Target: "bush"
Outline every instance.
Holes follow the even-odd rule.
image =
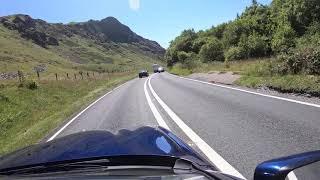
[[[170,68],[170,72],[174,74],[179,75],[186,76],[192,73],[192,71],[191,70],[184,67],[185,66],[180,63],[176,63],[175,65]]]
[[[26,83],[26,87],[31,90],[39,89],[38,88],[39,86],[38,85],[35,81],[31,81]]]
[[[190,56],[190,54],[183,51],[181,51],[177,53],[178,59],[179,62],[184,63]]]
[[[294,49],[285,54],[280,55],[278,58],[278,62],[274,68],[274,70],[280,74],[285,74],[289,73],[294,74],[303,73],[311,75],[320,75],[320,48],[316,47],[303,47],[305,48]]]
[[[285,52],[289,49],[295,46],[295,40],[296,34],[295,32],[290,25],[286,24],[282,24],[284,25],[279,25],[279,26],[276,30],[271,42],[273,52]]]
[[[202,61],[203,62],[219,61],[223,61],[224,60],[224,56],[222,44],[218,39],[214,38],[212,38],[208,43],[202,46],[199,54]]]
[[[211,38],[205,37],[199,37],[201,38],[197,38],[193,43],[193,50],[195,53],[199,53],[203,45],[207,43],[207,41]]]
[[[225,57],[226,61],[231,61],[244,59],[246,55],[246,53],[244,49],[240,47],[232,47],[228,49],[225,53]]]
[[[266,55],[269,50],[269,49],[267,41],[267,37],[261,36],[260,36],[256,33],[252,33],[254,34],[249,35],[247,44],[248,48],[248,55],[251,57],[262,57]]]
[[[0,103],[1,101],[8,102],[9,100],[9,98],[7,96],[0,94]]]
[[[197,54],[193,53],[194,52],[187,53],[183,51],[179,52],[177,54],[179,62],[183,68],[191,69],[197,66],[196,63],[197,65],[198,59]]]

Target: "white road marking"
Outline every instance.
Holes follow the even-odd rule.
[[[160,126],[165,128],[169,130],[170,130],[168,126],[163,119],[159,112],[156,108],[151,99],[147,90],[147,85],[146,87],[147,82],[149,79],[148,77],[144,84],[144,90],[147,101],[152,112],[157,121]]]
[[[184,132],[198,147],[208,158],[215,166],[223,172],[240,178],[245,179],[243,175],[242,175],[233,167],[225,160],[214,150],[203,140],[189,127],[181,120],[179,116],[174,113],[161,99],[156,93],[152,87],[150,81],[152,80],[153,74],[148,81],[148,85],[150,90],[152,94],[158,102],[171,118]]]
[[[287,179],[290,180],[298,180],[298,179],[292,170],[287,176]]]
[[[197,177],[192,177],[184,179],[185,180],[193,180],[204,179],[204,176],[195,176]]]
[[[255,92],[241,89],[228,86],[217,84],[212,83],[198,80],[182,77],[168,73],[169,74],[175,77],[187,80],[201,83],[223,88],[230,89],[247,93],[262,96],[276,99],[290,102],[305,105],[320,108],[320,106],[319,104],[315,104],[301,101],[285,98],[277,96],[269,95]]]
[[[295,100],[286,98],[284,98],[276,96],[268,95],[255,92],[245,90],[237,88],[235,88],[227,86],[216,84],[203,81],[187,78],[175,75],[169,73],[167,73],[171,75],[179,78],[188,80],[201,83],[224,88],[235,90],[251,94],[263,96],[286,101],[301,104],[316,107],[320,108],[320,105],[316,104],[309,103]],[[292,170],[287,176],[288,180],[298,180],[298,179]]]
[[[122,84],[110,91],[105,94],[92,103],[79,113],[75,116],[66,124],[52,136],[46,141],[48,142],[54,139],[55,138],[67,127],[76,119],[87,110],[103,98],[111,93],[124,85],[129,82],[131,81],[128,81]]]

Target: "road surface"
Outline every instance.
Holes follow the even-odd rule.
[[[115,133],[121,129],[128,129],[132,130],[142,126],[164,126],[172,131],[214,163],[220,163],[219,168],[248,179],[252,179],[255,166],[263,161],[278,157],[320,149],[320,106],[300,103],[260,95],[198,82],[180,78],[167,73],[155,74],[148,78],[131,80],[102,98],[80,114],[55,134],[55,138],[82,131],[97,130],[106,130]],[[299,179],[299,173],[295,175]]]

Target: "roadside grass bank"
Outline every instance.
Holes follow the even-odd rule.
[[[241,78],[234,82],[236,85],[248,87],[253,88],[261,88],[265,87],[274,90],[284,93],[289,93],[306,94],[317,97],[320,97],[320,76],[316,75],[294,74],[280,75],[276,73],[272,73],[270,69],[272,64],[274,60],[273,58],[268,58],[266,59],[256,59],[237,61],[230,62],[226,63],[222,62],[206,63],[198,63],[191,68],[184,65],[178,63],[169,69],[169,72],[178,75],[183,76],[187,76],[193,73],[209,73],[213,71],[224,72],[233,72],[236,74],[240,74]]]
[[[127,72],[125,73],[119,73],[112,75],[112,74],[107,78],[92,80],[62,80],[58,81],[52,80],[42,80],[37,82],[37,87],[33,89],[29,87],[18,87],[17,82],[7,81],[0,81],[0,156],[7,153],[15,150],[38,142],[48,134],[60,125],[63,121],[67,119],[80,109],[86,106],[91,102],[108,91],[121,84],[136,77],[136,74]]]

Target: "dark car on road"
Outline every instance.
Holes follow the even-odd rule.
[[[148,71],[146,70],[141,70],[139,73],[139,78],[148,77],[149,75]]]
[[[106,131],[90,131],[73,134],[57,139],[48,142],[30,146],[4,156],[0,158],[0,179],[14,178],[25,179],[195,179],[203,180],[208,179],[231,180],[238,180],[240,179],[220,170],[170,131],[161,127],[156,128],[150,127],[142,127],[134,131],[126,130],[120,130],[117,135]],[[300,167],[320,160],[320,151],[306,153],[290,156],[261,163],[255,170],[254,180],[285,180],[286,175],[291,171]]]

